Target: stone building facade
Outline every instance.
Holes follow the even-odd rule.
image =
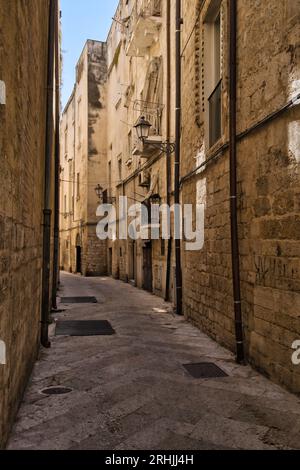
[[[268,5],[252,0],[237,0],[237,167],[239,248],[244,345],[246,359],[272,379],[298,393],[300,382],[300,368],[292,363],[293,343],[300,338],[299,306],[300,302],[299,201],[299,90],[300,76],[299,41],[299,0],[268,1]],[[126,196],[128,205],[139,203],[147,205],[154,199],[161,204],[174,202],[174,154],[167,155],[155,146],[141,143],[136,136],[135,124],[142,115],[151,123],[150,140],[156,144],[175,140],[175,88],[176,80],[175,57],[175,0],[120,0],[107,41],[107,107],[102,129],[106,128],[104,164],[99,175],[99,182],[104,190],[105,200],[116,208],[117,235],[107,243],[106,270],[111,275],[174,301],[175,261],[174,240],[122,239],[120,230],[124,220],[129,224],[133,218],[120,213],[120,197]],[[232,266],[230,191],[230,120],[229,97],[230,93],[229,44],[231,33],[229,18],[230,0],[182,0],[182,54],[181,179],[181,203],[204,207],[204,246],[196,251],[188,251],[185,239],[181,244],[183,288],[183,315],[220,343],[234,351],[236,345]],[[84,241],[84,222],[74,229],[72,245],[65,235],[68,224],[62,232],[62,267],[76,271],[76,240]],[[63,162],[62,188],[68,180],[76,187],[76,173],[67,157]],[[76,87],[62,120],[62,141],[66,128],[72,129],[72,117],[66,117],[73,105]],[[76,194],[75,189],[66,202],[62,225],[72,216],[72,197]],[[80,222],[87,220],[81,215],[76,215]],[[72,145],[67,153],[75,156]],[[84,187],[93,187],[98,180]],[[81,181],[89,182],[85,176]]]
[[[300,4],[298,0],[258,2],[251,0],[237,0],[237,145],[238,213],[242,306],[246,358],[271,378],[299,393],[300,384],[300,368],[291,362],[293,342],[300,338],[300,253],[299,249],[300,225],[299,198],[300,120],[299,97],[300,86]],[[229,2],[225,0],[183,1],[182,66],[183,73],[182,148],[182,201],[205,205],[205,240],[203,249],[196,253],[183,250],[183,304],[185,316],[211,336],[230,349],[235,350],[234,309],[232,291],[229,173],[229,41]]]
[[[84,48],[76,68],[76,85],[63,113],[61,121],[61,170],[60,260],[61,269],[74,273],[78,272],[84,275],[101,275],[107,272],[107,251],[106,243],[101,241],[97,238],[96,231],[97,220],[96,213],[99,202],[95,189],[99,184],[104,191],[107,184],[107,178],[106,174],[107,166],[106,154],[107,150],[106,135],[107,126],[106,111],[106,93],[107,59],[106,44],[101,42],[88,40]]]
[[[174,69],[175,3],[172,10],[170,2],[155,0],[120,1],[107,41],[108,53],[108,141],[108,191],[111,202],[115,203],[117,211],[117,228],[119,233],[121,220],[119,201],[120,196],[127,196],[128,206],[138,203],[149,204],[154,194],[163,203],[173,199],[172,191],[173,181],[173,154],[168,156],[149,144],[144,145],[139,142],[134,126],[140,117],[144,116],[152,125],[149,139],[157,143],[174,139],[174,114],[171,110],[175,108],[174,85],[174,75],[169,72]],[[173,298],[174,266],[174,243],[159,239],[120,240],[119,236],[114,240],[109,241],[108,252],[108,270],[113,276],[155,293],[161,297]],[[126,213],[127,224],[133,220]]]
[[[23,394],[26,383],[38,354],[40,339],[43,249],[43,223],[45,168],[46,114],[47,65],[49,10],[49,1],[29,0],[25,2],[0,0],[0,199],[0,368],[0,448],[4,447],[13,420]],[[54,178],[50,197],[53,202]],[[53,158],[51,171],[55,170]],[[53,215],[51,225],[53,228]]]

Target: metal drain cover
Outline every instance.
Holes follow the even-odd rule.
[[[54,387],[49,387],[42,390],[41,393],[47,395],[62,395],[67,394],[72,392],[72,389],[70,388],[65,387],[61,386],[52,386]]]
[[[111,325],[108,321],[58,321],[56,324],[56,335],[65,336],[103,336],[114,335],[115,332]]]
[[[184,367],[191,376],[195,378],[221,378],[228,377],[228,374],[227,374],[221,369],[213,363],[199,363],[197,364],[185,364]]]
[[[94,303],[98,303],[97,299],[94,297],[64,297],[62,298],[61,299],[61,303],[64,304],[81,304]]]

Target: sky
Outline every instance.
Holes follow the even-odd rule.
[[[111,25],[113,17],[117,7],[118,0],[61,0],[62,22],[62,34],[63,70],[62,105],[65,106],[72,92],[75,79],[75,67],[87,39],[101,40],[105,41]]]

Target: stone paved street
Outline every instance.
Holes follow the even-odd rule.
[[[96,296],[98,304],[62,306],[67,311],[56,314],[56,319],[108,319],[117,333],[113,336],[76,337],[52,336],[52,349],[42,352],[21,407],[9,444],[8,449],[111,449],[118,450],[163,449],[275,449],[300,447],[300,400],[249,368],[236,365],[232,355],[183,319],[173,315],[170,305],[158,298],[124,283],[107,278],[83,278],[63,273],[60,296]],[[213,362],[228,373],[229,377],[216,379],[193,379],[183,368],[184,363]],[[43,388],[54,385],[63,385],[72,389],[71,393],[58,396],[46,396],[39,393]]]

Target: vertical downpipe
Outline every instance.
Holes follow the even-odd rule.
[[[176,135],[175,140],[176,144],[175,155],[175,189],[174,200],[175,204],[180,204],[180,181],[181,137],[181,27],[182,23],[181,12],[181,0],[176,0]],[[178,315],[182,315],[182,280],[181,257],[181,240],[176,237],[175,242],[176,270],[176,312]]]
[[[53,265],[52,301],[52,308],[56,310],[57,308],[57,293],[59,277],[59,217],[60,195],[60,181],[59,183],[60,175],[60,57],[59,34],[59,12],[57,12],[55,38],[55,151],[55,196],[54,231],[54,242]]]
[[[50,0],[49,5],[48,49],[47,84],[46,136],[45,153],[45,178],[44,199],[43,222],[43,255],[42,278],[42,300],[41,323],[41,344],[48,349],[51,345],[49,341],[48,331],[49,321],[50,299],[50,272],[51,250],[50,246],[51,242],[51,217],[52,213],[51,206],[51,163],[53,148],[53,139],[54,125],[53,110],[54,78],[54,65],[55,43],[55,29],[57,5],[57,0]]]
[[[167,55],[166,61],[167,63],[167,75],[166,82],[167,80],[166,114],[166,141],[170,144],[170,117],[171,113],[170,109],[171,107],[171,0],[166,0],[166,33]],[[172,244],[172,238],[169,238],[167,245],[167,261],[166,278],[165,297],[165,301],[169,301],[170,274],[171,270]],[[166,164],[166,178],[167,200],[167,204],[169,208],[171,204],[171,161],[172,155],[169,149],[167,153]]]
[[[239,240],[238,233],[237,186],[237,141],[236,137],[237,133],[236,125],[237,121],[237,107],[236,103],[237,95],[237,4],[236,0],[230,0],[230,202],[231,224],[232,263],[233,290],[235,322],[236,346],[236,359],[238,363],[244,363],[244,352],[243,329],[241,301],[240,266]]]

